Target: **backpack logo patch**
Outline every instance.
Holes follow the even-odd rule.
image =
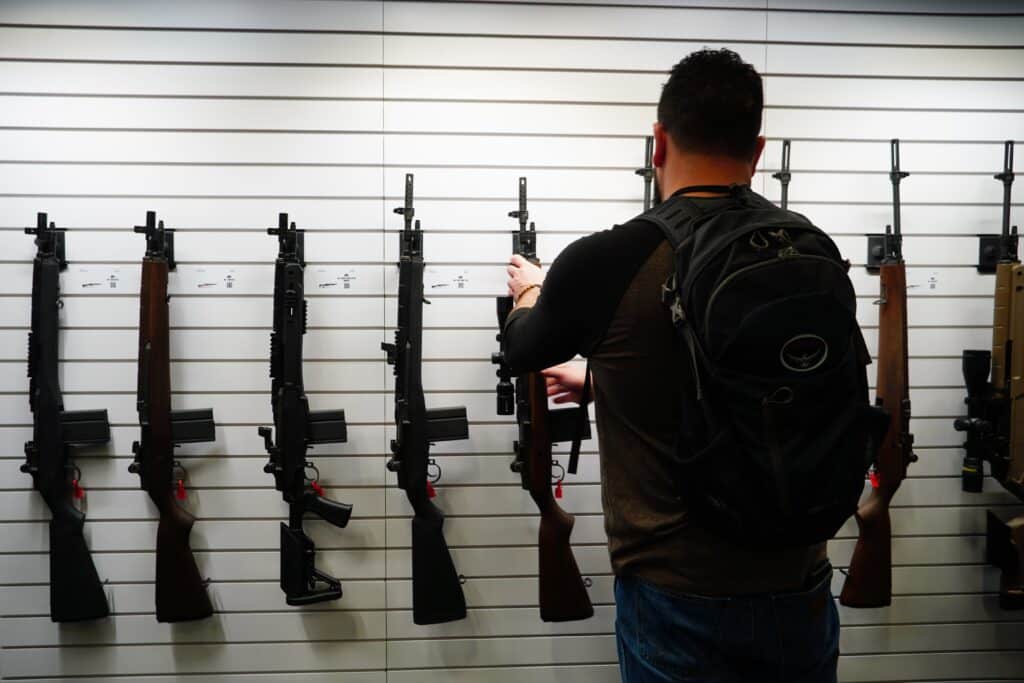
[[[780,362],[787,369],[794,372],[803,373],[810,372],[817,369],[823,365],[827,359],[829,350],[828,343],[821,337],[811,334],[801,334],[793,337],[783,344],[780,353]]]

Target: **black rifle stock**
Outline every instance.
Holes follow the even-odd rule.
[[[341,443],[348,440],[344,410],[310,412],[304,388],[302,370],[302,346],[307,324],[307,302],[304,297],[304,234],[281,213],[278,228],[270,228],[267,233],[278,237],[279,251],[275,264],[273,316],[270,350],[271,401],[275,428],[262,427],[258,429],[270,458],[263,471],[274,476],[276,489],[281,492],[289,507],[289,522],[280,524],[280,584],[289,605],[306,605],[340,598],[343,594],[340,581],[315,567],[315,544],[303,530],[303,517],[308,512],[338,527],[346,527],[353,507],[324,497],[318,483],[318,470],[306,458],[307,448],[316,443]],[[313,479],[306,477],[307,471],[315,472]]]
[[[893,191],[894,224],[887,227],[883,260],[880,267],[879,336],[876,389],[876,404],[890,414],[890,422],[875,458],[871,490],[856,512],[859,535],[840,597],[841,604],[851,607],[880,607],[891,604],[892,583],[890,503],[906,475],[908,465],[917,459],[912,451],[913,437],[909,430],[911,411],[909,391],[905,262],[902,255],[899,187],[901,180],[910,174],[900,170],[899,140],[891,140],[891,179]]]
[[[461,619],[466,616],[466,605],[461,583],[443,534],[444,515],[430,500],[427,483],[439,479],[440,470],[428,454],[431,442],[468,439],[468,426],[465,407],[426,409],[421,378],[422,350],[422,307],[424,302],[422,233],[419,220],[414,221],[413,194],[413,176],[407,173],[404,206],[394,210],[405,219],[400,241],[398,319],[394,344],[382,343],[389,364],[394,365],[396,438],[391,443],[392,457],[386,467],[397,474],[398,485],[405,491],[414,512],[412,528],[413,617],[415,624],[433,624]]]
[[[513,307],[512,297],[504,296],[496,299],[499,351],[492,355],[492,363],[498,365],[497,410],[499,415],[517,415],[518,439],[513,445],[515,456],[510,469],[520,475],[522,488],[529,492],[541,515],[539,534],[539,605],[542,620],[557,622],[586,619],[593,615],[593,607],[573,553],[570,540],[575,518],[560,507],[551,492],[553,467],[565,473],[560,464],[552,459],[552,443],[574,440],[579,422],[579,408],[549,409],[545,378],[539,373],[533,372],[517,376],[513,385],[512,372],[505,359],[504,325]],[[513,235],[513,251],[537,265],[535,224],[528,221],[526,178],[519,178],[519,208],[508,215],[519,220],[519,231]],[[589,438],[589,423],[587,419],[584,437]]]
[[[1008,140],[1004,145],[1003,171],[994,176],[1003,184],[1003,204],[999,260],[996,267],[992,350],[965,350],[961,359],[967,394],[967,417],[954,421],[955,429],[966,433],[965,454],[962,470],[962,490],[970,492],[983,491],[984,463],[988,463],[993,477],[1019,499],[1024,500],[1024,353],[1024,268],[1019,261],[1017,226],[1011,226],[1011,192],[1014,179],[1013,162],[1014,142]],[[987,562],[1002,569],[1000,588],[1000,605],[1006,609],[1024,609],[1024,515],[1005,522],[990,511],[987,515]]]
[[[47,222],[47,214],[38,213],[36,228],[25,228],[25,233],[34,235],[37,251],[33,264],[31,327],[28,342],[29,401],[33,417],[33,437],[25,446],[26,461],[19,469],[32,476],[34,488],[40,492],[52,515],[49,527],[50,551],[50,617],[55,622],[72,622],[103,618],[110,614],[107,599],[84,537],[85,515],[73,504],[80,477],[71,455],[72,447],[106,444],[110,436],[107,410],[65,411],[59,380],[58,359],[59,343],[60,273],[67,265],[64,255],[64,231]]]
[[[653,165],[654,139],[651,135],[645,138],[645,147],[644,166],[635,170],[635,174],[641,176],[644,182],[644,212],[649,210],[653,207],[661,203],[660,189],[658,185],[655,169]]]
[[[174,268],[173,231],[165,229],[161,220],[158,224],[154,212],[147,212],[146,226],[135,226],[135,232],[146,234],[147,248],[142,263],[140,306],[137,406],[140,423],[140,440],[133,443],[134,462],[129,467],[130,472],[139,474],[142,489],[146,491],[157,508],[159,515],[157,538],[155,599],[157,621],[174,622],[205,618],[212,614],[213,608],[189,544],[189,535],[196,519],[178,503],[177,497],[183,493],[184,468],[174,459],[173,448],[182,443],[213,441],[215,428],[211,409],[172,411],[169,356],[168,271]]]

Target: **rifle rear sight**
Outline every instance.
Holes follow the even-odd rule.
[[[277,228],[267,228],[267,235],[277,235],[279,244],[279,253],[278,258],[285,258],[292,254],[303,268],[306,264],[304,258],[304,236],[305,230],[297,229],[295,221],[289,222],[287,213],[279,213],[279,223]]]
[[[176,270],[176,262],[174,256],[174,229],[165,229],[163,220],[156,221],[156,211],[147,211],[146,218],[146,226],[134,226],[133,232],[146,235],[147,245],[146,258],[165,258],[168,264],[168,270]]]
[[[24,233],[36,236],[35,243],[39,251],[45,254],[53,254],[58,262],[60,271],[66,270],[67,264],[65,246],[65,229],[56,227],[53,221],[49,221],[46,212],[38,212],[37,217],[37,224],[35,228],[25,228]]]

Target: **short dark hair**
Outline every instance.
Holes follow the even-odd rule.
[[[738,54],[728,49],[713,50],[705,49],[690,54],[673,67],[669,79],[664,85],[658,106],[658,120],[679,147],[686,151],[745,160],[753,156],[761,126],[763,103],[762,79],[753,66],[743,61]]]

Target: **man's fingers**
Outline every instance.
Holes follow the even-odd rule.
[[[509,262],[513,267],[521,267],[528,262],[519,254],[514,254],[510,257]]]

